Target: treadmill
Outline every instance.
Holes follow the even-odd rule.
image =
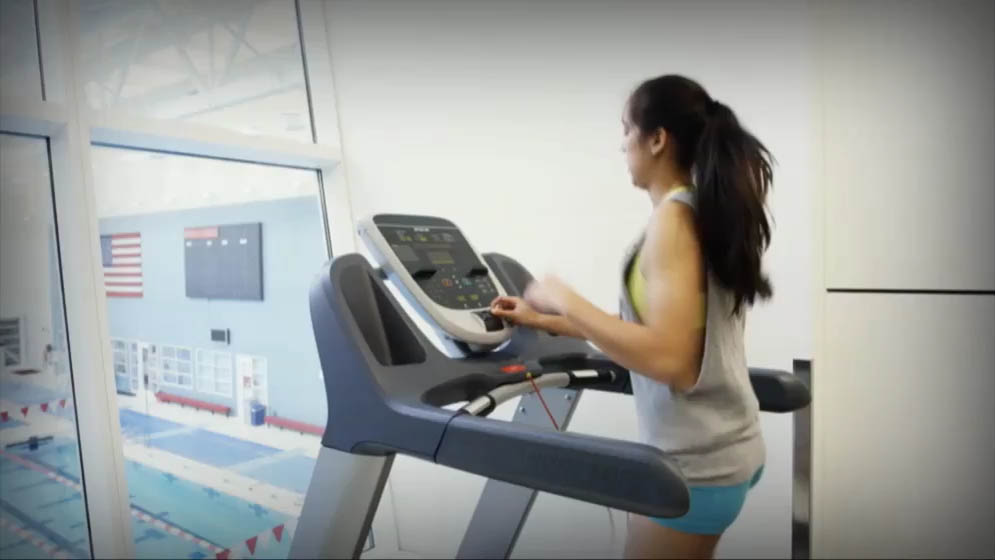
[[[522,295],[533,276],[514,259],[497,253],[479,254],[453,222],[436,217],[379,213],[360,222],[358,230],[376,265],[357,253],[343,254],[325,265],[310,289],[310,310],[326,390],[328,418],[315,467],[291,547],[290,558],[357,558],[363,549],[396,453],[401,453],[489,478],[458,553],[458,557],[508,557],[538,490],[648,516],[677,518],[688,511],[689,492],[677,464],[658,448],[634,442],[564,432],[582,389],[630,393],[629,373],[582,340],[509,325],[488,312],[491,301],[498,295]],[[788,412],[807,406],[810,397],[806,386],[786,371],[750,369],[750,378],[764,411]],[[453,357],[439,350],[414,323],[388,288],[388,281],[454,350]],[[498,405],[522,397],[511,422],[487,418]],[[549,406],[541,408],[532,394],[539,389]]]

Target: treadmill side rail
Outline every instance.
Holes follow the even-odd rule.
[[[689,507],[689,496],[686,484],[679,470],[660,449],[646,445],[574,433],[563,433],[552,430],[461,414],[453,418],[446,430],[436,456],[437,463],[487,477],[593,503],[655,517],[677,517],[685,514]]]

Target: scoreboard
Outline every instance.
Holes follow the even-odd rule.
[[[192,298],[243,300],[263,300],[263,291],[261,222],[199,227],[184,228],[184,253],[186,296]]]

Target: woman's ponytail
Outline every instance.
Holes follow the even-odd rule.
[[[763,273],[761,265],[762,257],[771,240],[771,230],[764,201],[772,183],[771,157],[765,146],[750,133],[742,128],[733,112],[722,103],[711,100],[706,103],[705,123],[696,147],[693,170],[697,205],[697,219],[700,241],[710,270],[719,284],[734,294],[734,314],[740,311],[744,303],[752,305],[757,298],[768,299],[773,291],[769,278]]]
[[[696,193],[696,213],[697,227],[707,266],[714,279],[734,296],[733,314],[739,313],[744,306],[772,296],[771,282],[761,269],[762,257],[770,243],[772,232],[765,205],[767,195],[772,183],[772,158],[766,147],[742,126],[730,108],[714,99],[695,81],[679,75],[665,75],[644,82],[633,92],[628,105],[631,121],[645,134],[662,128],[676,141],[676,164],[691,173]]]

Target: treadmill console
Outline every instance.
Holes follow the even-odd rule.
[[[490,302],[506,292],[455,224],[445,219],[423,216],[380,214],[361,220],[358,231],[381,268],[428,321],[450,339],[470,345],[474,349],[488,349],[498,346],[510,337],[511,329],[501,320],[490,313]]]

